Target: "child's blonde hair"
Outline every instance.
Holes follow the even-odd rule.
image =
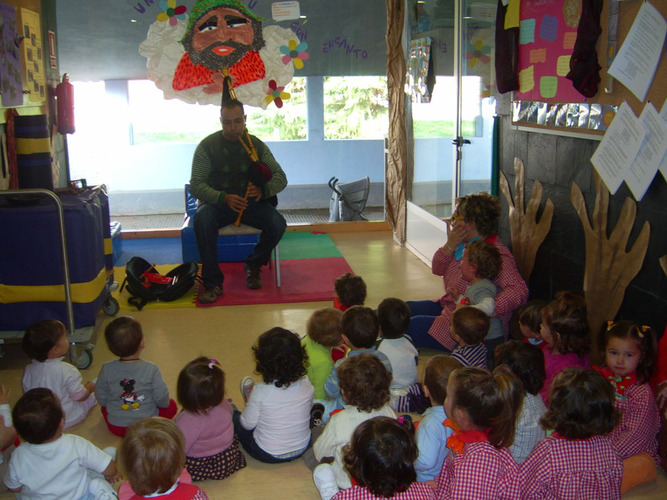
[[[136,422],[129,426],[126,434],[118,450],[118,465],[129,482],[132,489],[137,494],[145,496],[155,493],[163,493],[170,489],[177,481],[185,465],[185,440],[183,434],[174,422],[162,417],[151,417]]]
[[[605,330],[599,337],[599,347],[601,354],[601,358],[606,364],[606,358],[605,353],[607,344],[610,338],[628,339],[632,339],[640,350],[641,358],[636,370],[637,382],[644,383],[648,382],[656,369],[657,355],[657,343],[655,331],[647,326],[639,325],[631,321],[620,321],[616,322],[610,321],[605,326]]]
[[[552,333],[557,351],[561,354],[573,352],[580,356],[587,354],[590,350],[590,329],[587,317],[587,307],[584,297],[568,291],[561,291],[556,294],[555,299],[546,305],[541,312],[543,322],[548,326]]]
[[[341,310],[333,308],[322,308],[313,312],[307,323],[307,334],[313,341],[326,347],[335,347],[341,345],[342,341],[341,332],[342,334],[342,319],[343,313]]]
[[[446,398],[453,398],[452,407],[462,409],[468,416],[472,424],[480,430],[489,430],[488,438],[490,443],[497,448],[507,447],[513,444],[516,416],[523,402],[523,387],[515,375],[506,367],[500,366],[492,373],[476,367],[468,367],[455,370],[450,374],[450,384],[453,384],[454,394],[448,394]]]

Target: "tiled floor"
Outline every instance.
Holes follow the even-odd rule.
[[[180,229],[183,223],[183,213],[176,214],[167,214],[124,216],[111,216],[111,220],[120,222],[123,231],[127,231],[151,229]],[[307,210],[280,210],[287,221],[288,225],[303,224],[322,223],[329,221],[329,209],[309,209]],[[371,221],[385,220],[384,207],[367,207],[363,213]]]

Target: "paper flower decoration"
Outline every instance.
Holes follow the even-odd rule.
[[[283,104],[283,100],[290,99],[290,94],[284,91],[285,86],[277,86],[276,81],[271,79],[268,83],[269,87],[265,100],[269,104],[272,102],[274,102],[277,108],[282,108]]]
[[[280,47],[280,53],[285,54],[282,58],[283,64],[288,65],[291,61],[297,69],[302,69],[304,65],[303,61],[309,59],[309,55],[306,51],[309,45],[305,42],[297,43],[296,39],[290,39],[287,46],[284,45]]]
[[[164,11],[157,15],[157,21],[164,22],[168,20],[172,27],[176,25],[178,20],[185,20],[186,16],[185,13],[187,9],[184,5],[176,6],[176,0],[159,0],[159,6]]]
[[[466,58],[469,62],[469,68],[473,68],[479,62],[485,64],[489,64],[490,60],[488,55],[492,49],[489,45],[485,45],[484,40],[478,39],[473,42],[474,50],[470,51],[466,53]]]

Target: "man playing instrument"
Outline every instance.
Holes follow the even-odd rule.
[[[221,111],[222,133],[216,132],[203,139],[194,152],[190,185],[190,191],[200,202],[194,220],[194,231],[202,263],[202,275],[204,290],[199,297],[200,303],[212,303],[222,295],[224,276],[218,265],[217,256],[217,237],[219,228],[234,223],[241,213],[240,222],[262,230],[258,243],[244,261],[248,289],[261,289],[261,266],[268,264],[272,251],[281,239],[286,227],[286,221],[274,206],[275,195],[285,188],[287,181],[285,174],[268,147],[259,139],[247,133],[243,105],[239,100],[223,100]],[[251,158],[253,147],[256,152],[258,162]]]

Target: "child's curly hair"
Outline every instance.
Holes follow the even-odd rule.
[[[615,407],[615,391],[611,384],[597,371],[588,369],[584,370],[576,367],[569,367],[558,374],[551,385],[550,391],[549,408],[540,421],[540,425],[545,429],[553,429],[567,439],[586,439],[595,435],[606,435],[614,429],[619,420],[619,412]]]
[[[591,334],[587,316],[587,307],[584,297],[568,291],[559,291],[553,301],[549,302],[541,311],[542,320],[550,329],[555,340],[557,333],[558,340],[554,342],[559,354],[575,353],[581,357],[590,352],[590,344]]]
[[[657,343],[655,331],[647,326],[639,325],[631,321],[623,320],[625,321],[609,322],[605,325],[605,329],[602,334],[598,336],[599,346],[599,350],[601,354],[601,358],[605,364],[607,344],[610,338],[629,339],[633,340],[639,349],[641,354],[641,358],[636,370],[637,379],[639,383],[647,383],[655,371],[657,360]]]
[[[336,295],[337,295],[340,303],[347,307],[351,307],[355,305],[364,305],[367,293],[367,288],[363,279],[359,276],[349,272],[347,272],[336,279],[334,283]]]
[[[390,498],[395,494],[407,490],[412,483],[417,479],[414,463],[418,455],[418,450],[414,435],[414,428],[410,422],[406,420],[399,421],[393,418],[380,416],[365,421],[356,428],[349,444],[343,448],[343,461],[346,469],[355,480],[359,486],[366,487],[375,497]]]
[[[368,412],[379,409],[389,402],[390,398],[389,388],[391,381],[391,375],[378,357],[370,353],[363,353],[358,355],[345,358],[337,368],[340,388],[346,403],[355,406],[361,411]]]
[[[467,257],[470,264],[476,267],[475,275],[480,278],[492,280],[496,279],[502,267],[502,259],[498,248],[494,245],[484,240],[476,240],[467,244],[465,248],[467,252]]]
[[[313,341],[326,347],[335,347],[341,345],[342,341],[341,335],[342,331],[342,320],[343,312],[338,309],[332,308],[323,308],[314,311],[308,320],[307,325],[307,334]]]
[[[277,387],[287,387],[292,383],[298,381],[306,375],[308,363],[308,359],[305,349],[302,345],[299,338],[295,333],[280,327],[275,327],[260,335],[257,345],[252,347],[256,361],[256,371],[261,374],[265,383],[272,383]]]

